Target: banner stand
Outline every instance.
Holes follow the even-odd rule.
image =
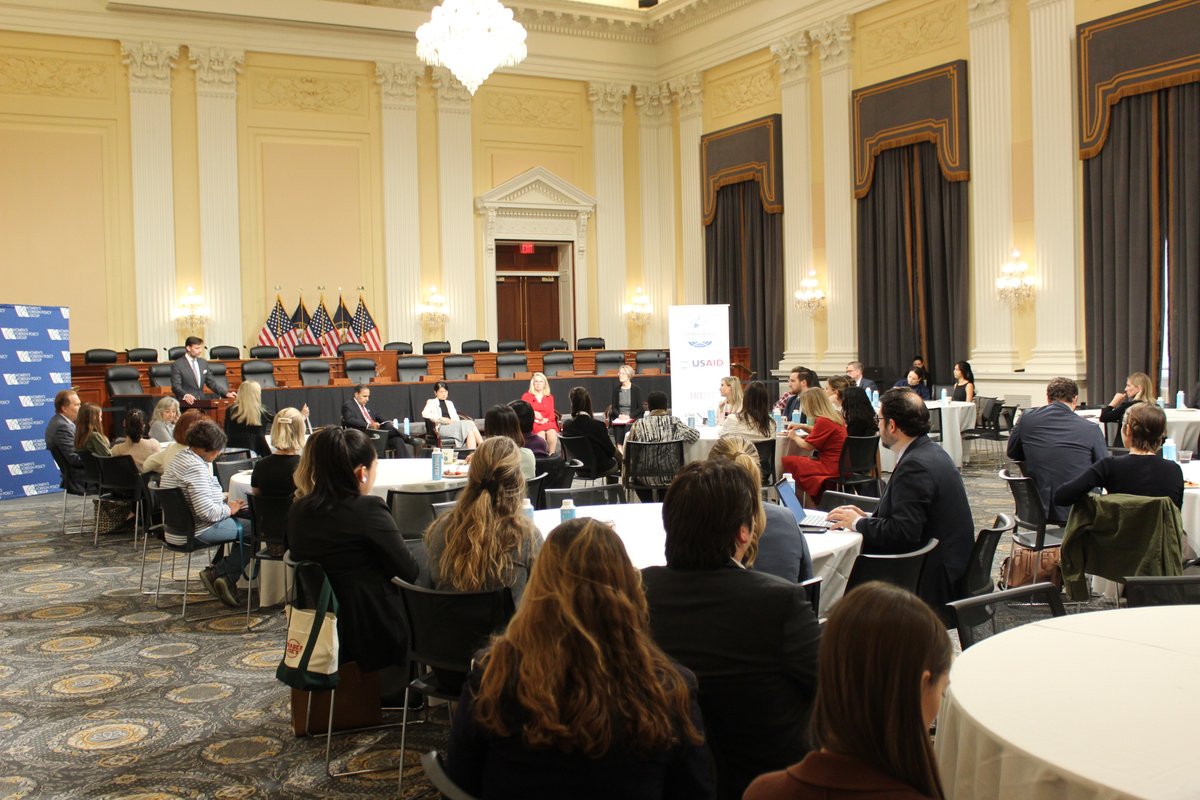
[[[731,374],[729,339],[729,304],[706,305],[669,306],[669,339],[671,362],[672,414],[686,422],[688,415],[695,415],[697,419],[707,421],[710,411],[714,412],[721,399],[719,389],[721,379]]]

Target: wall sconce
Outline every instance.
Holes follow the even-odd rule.
[[[1029,269],[1027,263],[1021,259],[1020,251],[1013,249],[1010,260],[1001,267],[1001,276],[996,279],[996,286],[997,298],[1015,308],[1024,304],[1033,296],[1035,285],[1033,279],[1027,274]]]
[[[634,295],[626,305],[624,311],[627,321],[637,326],[643,326],[647,324],[653,313],[653,306],[650,299],[639,286]]]
[[[446,310],[446,298],[440,293],[436,287],[430,287],[426,297],[425,303],[418,306],[418,313],[424,324],[428,327],[437,327],[445,324],[448,320],[448,314]]]
[[[820,289],[813,270],[810,270],[807,277],[800,282],[800,288],[794,294],[794,301],[797,307],[810,315],[814,315],[824,307],[826,299],[824,292]]]
[[[208,321],[210,310],[205,304],[203,297],[194,293],[193,287],[189,286],[186,295],[180,299],[175,314],[175,318],[178,329],[183,333],[199,335]]]

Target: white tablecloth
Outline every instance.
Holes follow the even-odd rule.
[[[706,460],[719,437],[720,427],[712,427],[702,426],[698,428],[699,437],[695,442],[685,443],[684,448],[685,463]],[[809,455],[810,453],[790,444],[788,437],[776,436],[776,447],[774,473],[777,479],[782,476],[781,459],[783,455]]]
[[[961,467],[963,462],[961,432],[974,426],[976,421],[976,405],[972,402],[948,401],[927,401],[927,407],[931,409],[940,409],[942,414],[941,446],[951,457],[957,467]],[[895,455],[880,443],[880,461],[882,472],[892,472],[895,465]]]
[[[1187,408],[1183,409],[1173,409],[1164,409],[1167,423],[1166,435],[1175,441],[1178,449],[1196,450],[1198,439],[1200,439],[1200,409]],[[1096,408],[1076,410],[1077,414],[1105,427],[1107,442],[1112,443],[1116,430],[1116,423],[1107,425],[1098,421],[1102,409]]]
[[[1200,488],[1190,489],[1185,487],[1182,511],[1182,520],[1188,540],[1193,550],[1200,554]],[[1200,484],[1200,461],[1194,460],[1181,466],[1185,480]]]
[[[613,505],[582,506],[577,509],[577,516],[594,518],[611,522],[624,544],[632,562],[638,568],[665,565],[665,532],[662,525],[662,505],[657,502]],[[845,531],[805,535],[812,556],[814,576],[822,578],[820,615],[825,616],[836,602],[842,597],[852,565],[861,548],[862,539],[861,534]],[[561,512],[557,509],[535,511],[535,523],[544,536],[561,522]]]
[[[1200,707],[1194,677],[1200,673],[1200,639],[1191,634],[1200,626],[1200,606],[1174,606],[1074,614],[1026,625],[983,641],[961,654],[952,668],[949,687],[937,727],[936,750],[948,798],[979,800],[1106,800],[1116,798],[1192,799],[1200,796],[1194,726]]]
[[[428,492],[443,491],[465,485],[466,477],[447,477],[440,480],[432,480],[432,459],[378,459],[377,478],[371,493],[385,499],[390,489],[402,489],[413,492],[423,491]],[[250,471],[234,474],[230,481],[229,494],[230,499],[245,500],[250,488]],[[465,468],[465,465],[457,465],[451,469]]]

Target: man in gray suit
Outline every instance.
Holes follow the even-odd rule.
[[[1060,485],[1076,478],[1093,463],[1107,457],[1108,453],[1102,429],[1097,425],[1074,414],[1078,399],[1078,387],[1074,380],[1056,376],[1046,387],[1047,405],[1025,411],[1012,431],[1006,453],[1011,460],[1024,462],[1023,473],[1032,478],[1045,508],[1048,522],[1065,525],[1070,509],[1066,506],[1054,506],[1051,501]]]
[[[62,487],[68,491],[81,493],[85,478],[83,463],[79,455],[75,451],[76,418],[81,405],[80,398],[74,390],[65,389],[58,392],[55,397],[55,414],[48,423],[45,434],[45,443],[47,450],[51,452],[62,473]]]
[[[203,347],[203,341],[200,337],[190,336],[185,340],[185,354],[173,363],[171,371],[171,380],[172,390],[176,398],[184,407],[192,407],[203,394],[203,388],[207,387],[215,393],[232,399],[237,397],[235,392],[222,393],[214,377],[210,374],[207,361],[200,357]]]

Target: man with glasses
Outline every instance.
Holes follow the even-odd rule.
[[[863,553],[896,554],[917,550],[933,538],[939,539],[939,545],[928,555],[918,593],[935,611],[944,614],[945,603],[965,596],[963,583],[974,542],[973,519],[962,479],[952,460],[939,445],[926,436],[930,428],[929,412],[921,398],[909,388],[893,388],[883,393],[877,422],[882,444],[894,452],[897,463],[875,513],[869,516],[856,506],[840,506],[829,513],[828,521],[863,534]]]

